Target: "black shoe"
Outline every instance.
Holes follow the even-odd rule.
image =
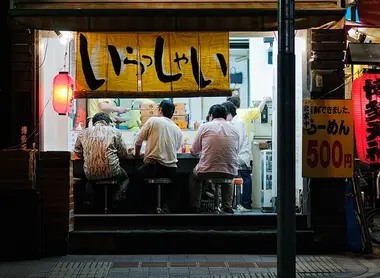
[[[165,204],[164,204],[161,209],[158,209],[158,213],[163,214],[169,214],[170,212],[169,207]]]
[[[252,210],[252,205],[250,204],[242,204],[243,207],[248,210]]]
[[[234,212],[232,208],[227,208],[223,207],[222,209],[221,207],[221,211],[224,213],[229,214],[234,214]]]

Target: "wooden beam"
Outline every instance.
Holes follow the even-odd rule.
[[[204,90],[197,90],[175,91],[171,92],[165,91],[157,91],[135,92],[111,91],[74,91],[74,99],[100,98],[161,98],[178,98],[201,97],[209,97],[232,96],[232,89],[225,89],[221,90],[217,89],[206,89]]]

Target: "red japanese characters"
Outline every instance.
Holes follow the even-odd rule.
[[[367,72],[360,77],[354,80],[352,86],[352,97],[354,108],[354,119],[355,131],[356,147],[359,159],[363,162],[370,164],[375,164],[380,162],[379,140],[380,132],[380,105],[379,101],[380,95],[380,73],[375,73]]]

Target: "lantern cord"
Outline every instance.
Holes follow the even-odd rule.
[[[68,48],[68,43],[66,46],[64,57],[64,62],[63,66],[60,71],[62,71],[63,68],[63,71],[66,71],[67,65]]]
[[[349,83],[350,83],[351,76],[349,76],[344,80],[346,81],[337,87],[331,90],[325,94],[318,98],[316,99],[322,99],[329,95],[335,91],[348,84]],[[363,69],[360,70],[353,74],[355,75],[353,76],[358,75],[363,72]]]
[[[40,64],[38,69],[40,69],[44,64],[46,60],[48,47],[49,42],[49,38],[51,30],[50,32],[49,30],[48,35],[46,39],[46,43],[44,49],[44,56],[42,61],[41,64]]]

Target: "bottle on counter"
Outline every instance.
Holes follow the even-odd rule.
[[[191,146],[188,142],[189,138],[187,136],[184,140],[184,143],[182,145],[182,153],[190,153]]]

